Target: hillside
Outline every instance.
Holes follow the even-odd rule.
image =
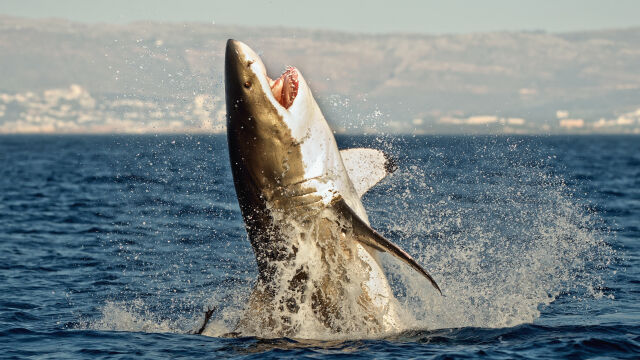
[[[435,36],[396,34],[382,36],[279,28],[250,28],[197,23],[136,23],[121,25],[75,23],[57,19],[35,20],[0,16],[0,132],[111,132],[222,131],[224,120],[224,94],[222,73],[225,41],[231,37],[247,42],[262,55],[273,78],[289,64],[298,67],[310,83],[330,122],[340,131],[458,133],[640,132],[640,28],[577,33],[509,32]],[[92,98],[81,105],[79,98]]]

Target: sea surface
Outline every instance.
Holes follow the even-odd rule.
[[[424,280],[390,258],[382,256],[388,276],[402,306],[411,315],[403,332],[379,337],[322,340],[296,339],[226,338],[191,334],[202,324],[205,309],[216,308],[210,326],[221,333],[232,331],[256,278],[256,267],[233,190],[225,136],[1,136],[0,144],[0,358],[198,358],[202,357],[281,358],[635,358],[640,358],[640,136],[561,136],[539,137],[505,136],[342,136],[337,139],[342,148],[364,146],[382,149],[396,158],[399,168],[362,198],[374,228],[412,254],[434,277],[445,294],[439,297]]]

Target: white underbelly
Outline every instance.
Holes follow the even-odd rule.
[[[357,244],[358,251],[357,256],[365,263],[369,266],[369,277],[363,284],[363,291],[366,291],[371,301],[374,308],[382,315],[384,332],[400,330],[400,321],[396,301],[387,279],[378,262],[361,244]]]

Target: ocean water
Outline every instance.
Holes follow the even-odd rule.
[[[340,147],[366,146],[383,149],[397,159],[399,169],[363,197],[373,227],[413,255],[438,281],[445,296],[438,296],[423,279],[385,255],[383,261],[396,295],[408,315],[404,331],[375,338],[299,339],[222,338],[214,335],[233,330],[256,277],[255,264],[234,193],[224,136],[0,136],[0,358],[188,358],[203,357],[281,358],[324,357],[397,358],[639,358],[640,349],[640,137],[624,136],[541,137],[495,136],[338,137]],[[205,309],[215,308],[208,336],[190,334],[203,322]]]

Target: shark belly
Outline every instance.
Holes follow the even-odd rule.
[[[283,191],[291,197],[277,198],[267,202],[267,206],[273,226],[265,229],[271,239],[279,239],[278,252],[289,255],[270,261],[271,271],[269,277],[258,282],[252,293],[244,318],[240,321],[237,331],[246,334],[271,337],[292,336],[304,338],[315,338],[347,333],[365,335],[370,335],[399,330],[400,321],[395,298],[374,252],[355,240],[351,220],[341,212],[322,201],[322,194],[315,192],[303,192],[304,186],[296,185],[295,190]]]

